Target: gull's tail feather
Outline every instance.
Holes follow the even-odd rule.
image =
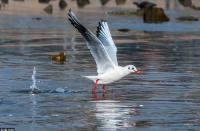
[[[98,78],[97,76],[82,76],[84,77],[91,80],[95,82]]]

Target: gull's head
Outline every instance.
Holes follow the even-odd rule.
[[[127,65],[125,68],[130,72],[128,73],[141,74],[141,71],[137,69],[134,65]]]

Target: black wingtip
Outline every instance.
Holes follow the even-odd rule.
[[[71,11],[71,7],[68,12],[68,16],[71,17],[72,9]]]
[[[84,34],[87,30],[79,21],[76,17],[76,16],[71,9],[70,7],[68,14],[68,19],[73,26],[83,35],[86,35]]]
[[[104,20],[106,19],[101,19],[101,21],[100,21],[98,26],[97,27],[96,35],[97,37],[101,34],[100,33],[104,27],[103,28],[103,23],[108,21]]]

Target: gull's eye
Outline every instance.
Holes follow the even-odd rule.
[[[131,67],[128,67],[129,70],[131,70]]]

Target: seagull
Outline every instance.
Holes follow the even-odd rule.
[[[93,81],[94,85],[92,89],[92,93],[96,93],[96,89],[97,89],[99,84],[102,85],[103,93],[106,93],[106,87],[105,85],[115,82],[132,73],[138,74],[142,73],[133,65],[121,66],[118,65],[117,56],[117,49],[114,43],[107,23],[105,20],[101,20],[97,28],[96,35],[94,34],[88,29],[82,25],[76,16],[72,11],[71,8],[68,13],[68,18],[72,25],[79,31],[86,41],[88,47],[96,63],[98,75],[90,76],[83,76]]]
[[[142,9],[147,8],[152,8],[156,6],[156,4],[151,2],[145,1],[139,3],[137,2],[133,2],[133,4],[135,4],[138,8]]]

